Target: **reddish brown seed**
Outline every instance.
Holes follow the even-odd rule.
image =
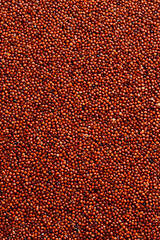
[[[1,81],[0,88],[1,92],[0,105],[1,116],[0,121],[1,170],[0,181],[1,192],[0,239],[45,239],[68,240],[99,239],[109,240],[124,239],[132,240],[145,239],[156,240],[159,236],[159,120],[160,97],[159,52],[159,8],[158,1],[131,1],[119,0],[93,1],[72,0],[66,1],[36,0],[32,1],[22,0],[2,1],[1,6]]]

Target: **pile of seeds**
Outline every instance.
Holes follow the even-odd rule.
[[[160,87],[159,36],[160,18],[159,1],[143,0],[144,1],[126,0],[62,0],[58,1],[48,0],[1,0],[1,44],[0,69],[1,73],[0,92],[0,153],[1,161],[0,188],[1,199],[0,210],[0,240],[30,240],[34,239],[77,240],[97,239],[112,240],[126,239],[131,240],[159,240],[159,180],[160,158],[159,151]]]

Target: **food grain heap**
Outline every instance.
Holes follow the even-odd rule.
[[[159,32],[160,22],[159,0],[146,0],[140,1],[130,0],[34,0],[1,0],[1,24],[0,33],[1,39],[0,72],[0,159],[1,163],[0,184],[0,240],[30,240],[34,239],[61,240],[113,240],[159,240],[159,190],[160,162],[159,139],[160,99],[160,77],[159,48],[160,36]]]

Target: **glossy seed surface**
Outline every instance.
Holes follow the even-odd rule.
[[[88,240],[92,239],[103,240],[159,240],[159,215],[160,139],[160,75],[159,48],[160,36],[159,32],[160,22],[160,14],[159,1],[144,0],[140,1],[130,0],[57,0],[6,0],[1,0],[1,22],[0,35],[1,39],[0,70],[0,159],[1,163],[0,184],[0,240],[30,240],[34,239],[61,240]]]

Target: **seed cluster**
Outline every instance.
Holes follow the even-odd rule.
[[[0,207],[0,239],[31,240],[31,239],[80,240],[89,239],[120,240],[159,240],[159,180],[160,158],[159,152],[160,86],[159,37],[160,16],[159,1],[145,0],[141,1],[129,0],[64,0],[55,1],[51,0],[1,0],[1,59],[0,110],[1,114],[0,125],[1,166],[0,185],[1,202]]]

